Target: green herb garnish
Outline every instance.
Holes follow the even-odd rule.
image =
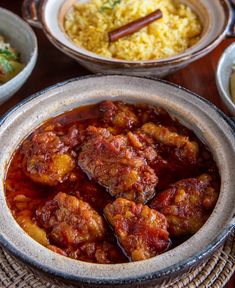
[[[102,6],[101,5],[100,12],[103,12],[105,10],[113,10],[117,4],[118,4],[122,1],[120,0],[108,0],[108,2]]]
[[[17,60],[17,55],[13,53],[6,49],[0,49],[0,57],[3,56],[8,59],[11,60]]]
[[[3,72],[3,74],[7,74],[13,72],[14,70],[14,69],[12,65],[9,60],[8,60],[4,57],[0,55],[0,70],[4,71]]]

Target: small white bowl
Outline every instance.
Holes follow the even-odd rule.
[[[0,86],[0,105],[7,100],[23,85],[30,75],[35,65],[38,53],[37,42],[36,36],[30,26],[19,17],[13,13],[5,9],[0,8],[0,34],[6,37],[7,42],[9,42],[16,51],[20,53],[20,59],[24,66],[21,72],[13,78],[4,84]]]
[[[217,69],[216,78],[216,82],[218,90],[222,100],[232,115],[235,116],[235,104],[232,100],[230,90],[230,79],[232,72],[232,66],[234,66],[235,62],[235,43],[233,43],[225,50],[220,59],[219,62]]]

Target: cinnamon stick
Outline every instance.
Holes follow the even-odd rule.
[[[151,23],[163,17],[162,11],[159,9],[156,10],[148,15],[134,21],[127,24],[108,33],[109,39],[110,42],[114,42],[118,40],[119,39],[132,34],[140,30]]]

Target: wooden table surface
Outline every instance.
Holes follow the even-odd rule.
[[[32,74],[24,86],[9,100],[0,106],[0,115],[1,115],[18,102],[34,93],[51,85],[71,78],[89,74],[90,72],[52,46],[40,29],[34,29],[38,39],[39,53],[37,64]],[[176,83],[208,99],[216,105],[228,115],[228,112],[221,101],[215,83],[215,73],[219,57],[227,46],[235,40],[232,39],[226,39],[210,54],[195,62],[178,72],[170,76],[166,77],[166,80]],[[18,0],[0,0],[0,7],[6,8],[20,15],[21,15],[21,7],[22,1]],[[226,286],[226,288],[235,288],[235,274]]]

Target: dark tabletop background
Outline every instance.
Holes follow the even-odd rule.
[[[38,39],[39,53],[36,66],[32,74],[24,86],[9,100],[0,106],[0,116],[4,113],[18,102],[36,92],[49,86],[68,79],[71,78],[89,74],[91,73],[76,62],[55,48],[47,39],[43,32],[39,29],[35,28],[34,30]],[[210,54],[197,61],[196,61],[185,68],[164,79],[180,85],[208,99],[216,105],[228,115],[230,115],[222,103],[217,90],[215,80],[215,73],[218,61],[220,56],[226,47],[234,41],[233,39],[226,39]],[[2,7],[10,10],[21,16],[21,10],[22,0],[0,0],[0,7]],[[235,288],[235,274],[226,286],[226,288]]]

